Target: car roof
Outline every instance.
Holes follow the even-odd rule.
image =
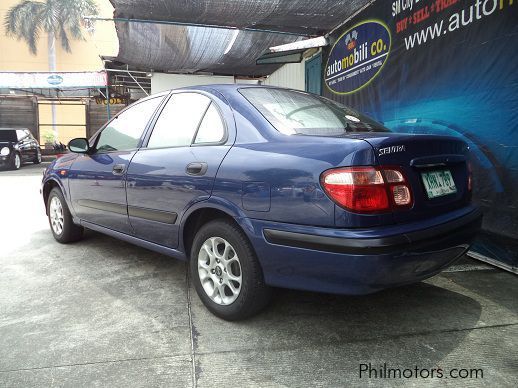
[[[174,91],[188,91],[186,90],[195,91],[203,91],[212,92],[216,91],[225,96],[238,93],[238,89],[249,88],[265,88],[276,89],[291,90],[299,92],[304,92],[297,90],[268,85],[262,85],[243,83],[236,83],[234,84],[212,84],[195,86],[178,88],[179,89],[171,89]]]
[[[7,131],[11,130],[9,131],[18,130],[27,130],[29,129],[24,127],[8,128],[1,128],[0,126],[0,131]]]
[[[174,89],[172,90],[187,89],[203,89],[210,88],[217,91],[224,90],[236,90],[242,88],[280,88],[276,86],[264,85],[242,83],[235,83],[231,84],[214,84],[200,85],[180,88],[178,89]]]
[[[211,88],[218,91],[236,91],[240,89],[247,88],[265,88],[278,89],[291,90],[291,89],[279,87],[278,86],[266,85],[260,84],[262,85],[255,84],[241,83],[238,83],[234,84],[222,84],[204,85],[200,87],[204,87]]]

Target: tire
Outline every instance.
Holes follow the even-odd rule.
[[[60,189],[55,187],[50,192],[47,203],[47,208],[49,224],[53,235],[57,242],[64,244],[80,240],[83,236],[84,228],[73,223],[72,217],[69,210],[66,202]]]
[[[229,321],[241,320],[258,313],[267,305],[271,297],[271,288],[265,284],[262,270],[252,246],[243,231],[235,224],[227,220],[219,219],[210,222],[202,226],[196,234],[192,245],[190,261],[190,269],[191,277],[197,293],[203,303],[214,315]],[[216,255],[214,255],[214,245],[216,249]],[[221,292],[225,293],[223,298]]]
[[[10,166],[12,170],[16,170],[20,169],[22,163],[20,154],[18,152],[14,152],[11,161],[11,166]]]
[[[37,154],[33,161],[33,164],[40,164],[42,162],[42,158],[40,149],[38,147],[37,152]]]

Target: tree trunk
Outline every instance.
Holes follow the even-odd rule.
[[[50,72],[56,72],[56,51],[55,44],[56,42],[54,33],[49,32],[48,37],[48,64]],[[57,116],[56,107],[54,103],[51,104],[52,128],[53,132],[56,142],[58,139],[58,132],[56,124],[57,122]]]

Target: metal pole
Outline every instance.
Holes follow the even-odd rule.
[[[237,28],[239,27],[232,26],[209,24],[169,21],[144,19],[128,18],[107,18],[92,16],[83,16],[83,19],[90,20],[101,21],[125,22],[158,24],[184,26],[199,27],[232,30],[239,30],[255,32],[265,32],[277,34],[308,37],[309,36],[318,36],[315,32],[312,33],[308,31],[307,33],[286,31],[271,29],[266,29],[247,27]]]
[[[55,41],[55,37],[54,33],[48,33],[48,52],[49,72],[56,72],[56,56]],[[56,105],[52,102],[51,106],[52,130],[55,143],[58,139],[58,129],[56,124],[57,120],[57,114]],[[56,90],[56,97],[60,98],[59,97],[59,90]]]
[[[140,88],[146,95],[146,96],[150,96],[149,95],[146,91],[136,79],[131,73],[130,71],[127,71],[127,73],[137,84]]]
[[[111,118],[110,106],[110,102],[109,87],[107,84],[106,89],[106,94],[107,108],[107,112],[108,120],[112,119]]]

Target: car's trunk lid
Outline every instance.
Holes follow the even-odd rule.
[[[374,149],[379,165],[384,166],[400,166],[405,173],[411,187],[414,203],[411,209],[395,211],[393,219],[397,222],[414,221],[457,209],[466,205],[470,199],[470,193],[468,189],[468,145],[463,141],[454,137],[430,135],[416,135],[385,133],[358,133],[351,136],[367,141]],[[446,186],[443,177],[449,178],[450,173],[455,185],[454,192]],[[447,195],[443,192],[452,192]]]

